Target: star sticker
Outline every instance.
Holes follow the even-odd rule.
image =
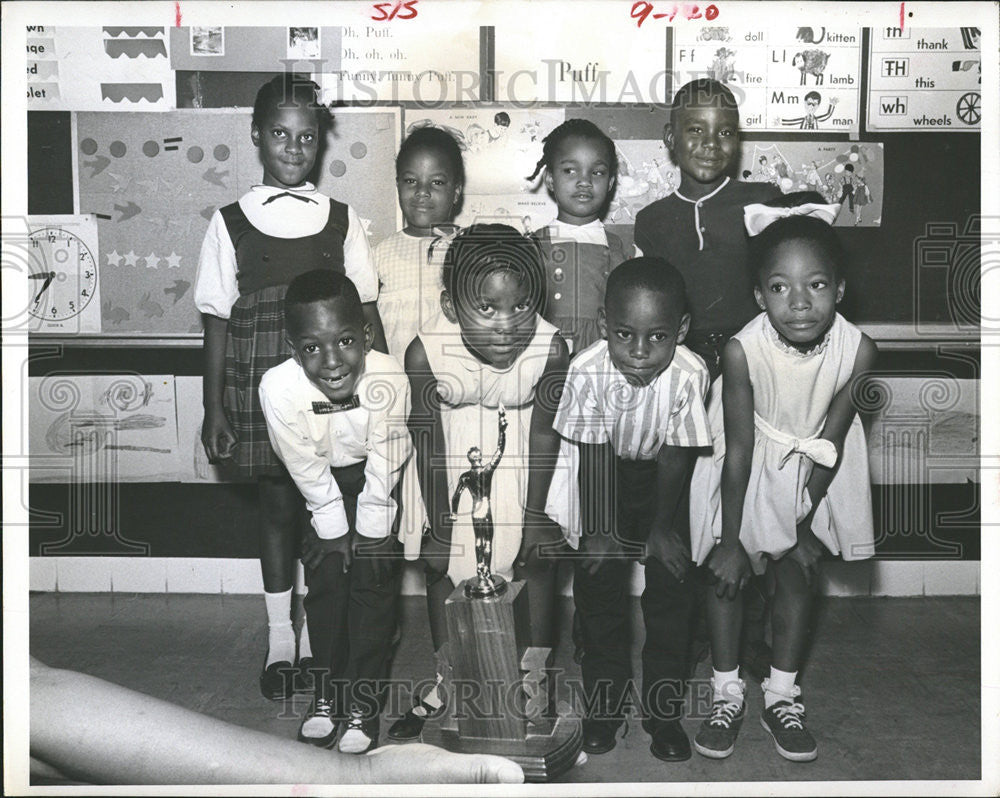
[[[137,264],[138,257],[134,251],[135,250],[131,250],[126,254],[124,256],[124,265],[132,267],[135,267]]]
[[[171,254],[165,258],[168,268],[179,268],[182,257],[171,250]]]
[[[119,266],[122,256],[114,250],[106,255],[107,263],[108,266]]]
[[[156,269],[158,264],[161,259],[155,256],[155,253],[151,252],[145,259],[146,267]]]

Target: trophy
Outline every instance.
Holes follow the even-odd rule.
[[[477,569],[476,578],[465,582],[465,595],[469,598],[486,598],[503,594],[507,588],[507,583],[502,577],[491,573],[493,526],[490,499],[492,476],[503,455],[506,438],[505,433],[507,424],[505,411],[501,403],[498,413],[498,437],[497,450],[488,464],[483,467],[481,449],[476,446],[471,447],[467,454],[471,467],[461,475],[452,498],[450,521],[456,521],[459,502],[464,491],[468,490],[473,500],[472,523],[474,532]]]
[[[485,466],[479,446],[468,450],[470,468],[460,477],[451,501],[451,520],[457,520],[458,501],[467,489],[473,499],[472,520],[475,539],[476,575],[459,584],[445,602],[449,640],[436,654],[447,706],[436,731],[425,729],[425,740],[459,753],[490,753],[508,757],[522,766],[527,782],[546,782],[569,769],[576,761],[582,746],[581,724],[564,703],[555,714],[550,709],[552,649],[532,646],[527,590],[523,581],[508,582],[491,571],[493,524],[490,503],[491,481],[505,448],[506,415],[502,404],[499,409],[497,450]]]

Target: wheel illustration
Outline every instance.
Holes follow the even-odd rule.
[[[961,96],[956,105],[956,113],[961,121],[969,125],[979,124],[981,117],[981,112],[980,108],[981,98],[981,94],[974,92],[969,92]]]

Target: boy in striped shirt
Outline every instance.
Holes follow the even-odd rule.
[[[624,262],[609,275],[604,308],[598,314],[603,339],[579,353],[572,361],[553,427],[564,437],[579,444],[583,535],[574,577],[574,597],[583,632],[583,677],[585,696],[584,749],[595,754],[611,750],[631,696],[629,581],[633,559],[644,561],[646,582],[642,603],[646,631],[642,690],[643,728],[652,735],[651,753],[668,762],[690,758],[690,744],[680,724],[696,581],[687,575],[691,565],[687,521],[687,487],[691,448],[712,445],[704,403],[710,376],[702,359],[682,345],[689,325],[683,278],[675,268],[661,258],[643,257]]]

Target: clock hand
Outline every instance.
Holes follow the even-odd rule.
[[[33,273],[28,275],[28,279],[49,279],[51,273],[43,272]]]
[[[46,279],[38,293],[35,298],[34,303],[37,304],[43,294],[47,289],[57,274],[53,271],[48,273]]]

